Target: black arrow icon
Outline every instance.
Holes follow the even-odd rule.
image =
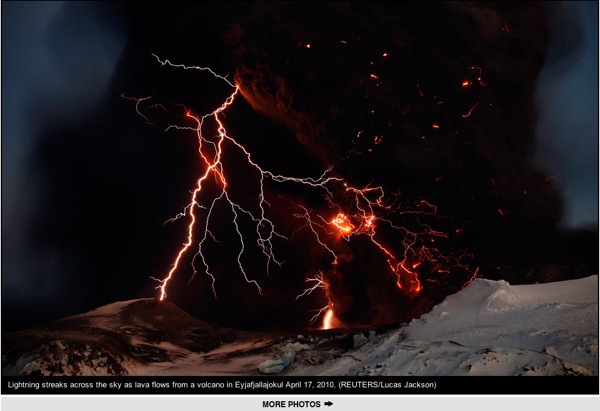
[[[333,403],[329,401],[328,401],[323,404],[327,406],[328,406],[328,407],[333,405]]]

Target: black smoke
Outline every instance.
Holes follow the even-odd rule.
[[[583,261],[571,262],[574,247],[557,230],[564,204],[550,177],[533,166],[536,119],[536,82],[545,61],[550,7],[544,3],[489,3],[428,2],[400,3],[329,3],[287,3],[256,6],[247,20],[233,26],[226,36],[237,62],[236,78],[246,99],[258,110],[285,124],[293,125],[298,139],[315,151],[352,185],[380,184],[416,203],[424,198],[438,206],[438,214],[467,223],[445,252],[454,253],[464,246],[473,251],[472,265],[479,267],[479,275],[486,278],[502,278],[514,283],[566,279],[594,272],[597,258],[593,233]],[[422,300],[457,290],[463,283],[438,285],[434,278],[418,300],[408,301],[392,292],[379,274],[386,268],[377,263],[379,251],[357,241],[352,244],[354,260],[330,277],[343,308],[339,314],[349,321],[408,319],[422,309]],[[402,243],[397,233],[388,233],[387,242],[394,244]]]

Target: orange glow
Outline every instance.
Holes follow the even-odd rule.
[[[322,329],[324,330],[328,330],[332,328],[332,322],[334,314],[333,315],[333,311],[330,307],[326,312],[324,318],[323,317],[323,322]]]
[[[434,129],[438,129],[441,127],[437,124],[432,124],[432,128]]]
[[[470,117],[473,111],[478,107],[479,103],[480,102],[477,102],[470,108],[466,114],[461,115],[462,118],[466,118]]]
[[[375,216],[372,215],[365,218],[364,227],[367,229],[369,229],[374,226],[374,224]]]
[[[479,267],[477,267],[477,268],[470,278],[469,279],[462,287],[463,289],[471,283],[477,276],[479,272]]]
[[[477,66],[471,66],[467,69],[479,72],[476,79],[480,86],[484,86],[488,85],[482,80],[482,68]]]
[[[311,48],[311,44],[309,43],[308,43],[304,46],[308,49],[310,49]]]
[[[354,227],[350,222],[347,216],[343,213],[338,213],[334,219],[332,219],[331,224],[335,225],[340,231],[342,235],[346,235],[351,233],[354,229]]]
[[[323,317],[323,321],[321,327],[322,330],[327,330],[341,327],[343,325],[336,317],[333,308],[333,303],[330,303],[330,305],[327,309],[324,316]]]
[[[421,262],[413,263],[410,269],[406,267],[404,262],[401,262],[393,270],[397,276],[397,280],[396,285],[408,295],[411,297],[418,295],[422,290],[422,285],[417,274],[414,270],[421,264]],[[404,274],[399,274],[400,268]]]
[[[462,82],[462,87],[466,87],[465,88],[470,86],[473,83],[470,81],[466,80]]]

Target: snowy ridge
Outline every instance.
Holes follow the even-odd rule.
[[[598,375],[598,275],[581,279],[543,284],[513,286],[504,281],[476,280],[459,292],[448,297],[430,312],[404,326],[378,327],[362,330],[336,330],[307,332],[303,335],[279,335],[264,333],[243,333],[224,329],[195,319],[171,303],[145,299],[113,303],[89,312],[64,319],[48,326],[3,335],[2,375],[38,374],[45,375],[249,375],[269,374],[317,376],[322,375],[441,376],[492,375],[505,376],[528,375]]]
[[[427,375],[431,376],[456,375],[598,375],[598,275],[581,279],[545,284],[511,286],[507,282],[477,279],[459,293],[448,297],[431,311],[402,329],[377,337],[358,349],[353,355],[310,370],[299,367],[289,372],[300,375],[318,374],[325,375]]]

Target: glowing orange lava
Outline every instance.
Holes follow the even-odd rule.
[[[332,322],[334,314],[333,315],[333,311],[331,308],[326,311],[326,312],[323,319],[323,323],[322,328],[323,330],[327,330],[332,328]]]
[[[335,218],[331,220],[331,224],[335,225],[338,228],[342,235],[346,236],[354,231],[354,227],[350,222],[347,216],[343,213],[338,213]]]

